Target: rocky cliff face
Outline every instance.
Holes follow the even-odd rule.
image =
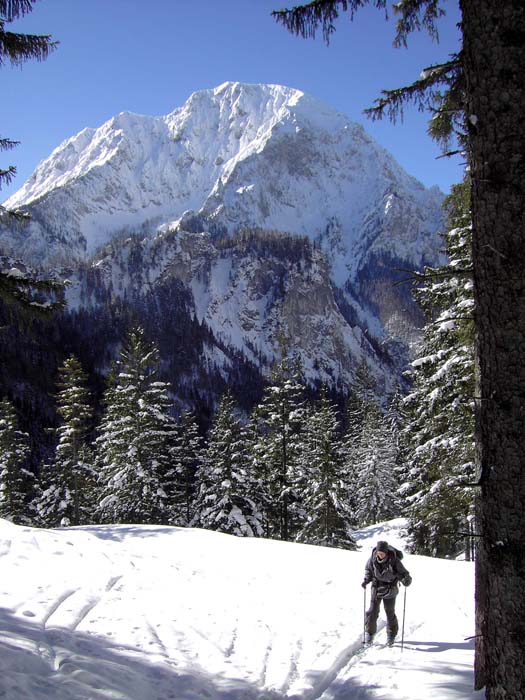
[[[68,293],[71,309],[93,309],[117,298],[121,304],[142,306],[171,284],[186,290],[188,314],[210,333],[202,361],[228,373],[229,353],[240,353],[246,361],[264,372],[274,357],[277,328],[285,328],[300,351],[309,379],[342,385],[350,383],[355,365],[365,357],[385,386],[394,381],[417,326],[417,313],[407,294],[393,286],[397,268],[437,263],[439,257],[442,195],[436,188],[428,190],[410,176],[354,122],[301,92],[280,86],[229,83],[192,95],[185,105],[163,118],[122,113],[97,129],[86,129],[58,147],[5,206],[29,211],[33,219],[24,227],[4,227],[1,232],[4,253],[15,253],[30,261],[69,265],[73,284]]]
[[[188,314],[199,324],[208,328],[210,339],[205,353],[207,363],[219,368],[230,365],[224,348],[242,355],[246,361],[265,370],[269,368],[278,350],[276,340],[280,330],[288,333],[301,356],[308,380],[341,385],[349,382],[358,363],[367,357],[378,376],[394,372],[386,357],[380,359],[358,323],[352,325],[340,309],[337,292],[330,279],[330,269],[323,254],[306,239],[273,232],[253,230],[218,239],[205,232],[189,232],[178,225],[167,228],[154,239],[134,237],[109,246],[87,273],[72,272],[68,296],[71,307],[91,310],[94,314],[110,300],[114,303],[118,300],[138,309],[157,297],[166,286],[181,284],[188,294]],[[347,304],[354,316],[366,314],[356,301],[347,296]]]

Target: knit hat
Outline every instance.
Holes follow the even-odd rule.
[[[386,552],[384,553],[388,552],[388,543],[385,541],[379,541],[377,544],[376,549],[377,551]]]

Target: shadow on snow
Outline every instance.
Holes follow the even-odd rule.
[[[174,535],[179,534],[185,530],[185,528],[165,525],[140,525],[135,524],[125,525],[91,525],[65,528],[62,532],[77,531],[88,533],[102,540],[121,542],[128,538],[132,537],[140,539],[144,539],[161,535]]]
[[[213,676],[200,667],[177,669],[168,657],[158,661],[158,654],[150,660],[144,658],[149,653],[134,647],[116,644],[105,638],[60,628],[46,628],[19,617],[4,608],[0,610],[0,698],[11,700],[104,700],[109,697],[130,700],[196,700],[201,697],[216,700],[281,700],[281,694],[261,690],[241,679]]]

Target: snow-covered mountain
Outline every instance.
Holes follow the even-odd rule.
[[[224,351],[231,347],[257,365],[273,359],[276,328],[285,326],[292,334],[311,378],[348,382],[357,363],[366,356],[378,375],[395,374],[406,359],[405,349],[413,339],[417,314],[407,291],[393,288],[397,268],[417,268],[438,262],[443,222],[440,207],[443,197],[437,188],[427,189],[408,174],[353,121],[301,91],[281,86],[226,83],[217,88],[194,93],[184,105],[163,118],[122,113],[96,129],[85,129],[59,146],[35,171],[25,185],[4,204],[30,211],[30,223],[1,229],[2,251],[42,264],[68,264],[73,285],[68,294],[71,308],[96,305],[102,296],[141,303],[170,279],[191,293],[190,314],[209,329],[217,343],[209,350],[215,364],[227,366]],[[277,231],[295,236],[299,243],[276,246]],[[246,245],[246,235],[253,243],[254,235],[269,245]],[[303,249],[298,258],[286,257],[299,246]],[[92,275],[85,275],[86,260],[91,265]]]
[[[473,692],[473,641],[474,627],[472,563],[406,555],[404,561],[414,580],[407,593],[403,651],[399,639],[393,648],[384,648],[384,615],[382,611],[376,645],[362,652],[363,594],[360,584],[371,545],[382,538],[403,549],[401,520],[373,526],[360,533],[361,552],[353,552],[263,539],[241,538],[203,530],[153,526],[124,525],[40,530],[0,521],[0,559],[4,576],[0,593],[1,650],[0,659],[0,696],[9,700],[311,700],[387,699],[392,700],[482,700],[484,691]],[[403,593],[398,597],[397,612],[402,622]],[[429,600],[440,600],[440,605],[429,605]]]
[[[24,186],[5,203],[8,208],[27,207],[35,218],[19,254],[37,253],[51,259],[91,254],[124,229],[156,231],[155,224],[171,222],[190,209],[220,228],[231,232],[241,227],[257,227],[300,234],[321,242],[333,263],[333,279],[340,285],[357,272],[369,253],[388,250],[391,256],[412,261],[415,266],[436,256],[435,232],[441,226],[441,193],[435,188],[428,190],[405,173],[390,155],[367,136],[363,128],[321,102],[297,90],[280,86],[229,83],[193,94],[184,106],[161,118],[122,113],[95,129],[85,129],[59,146],[36,170]]]

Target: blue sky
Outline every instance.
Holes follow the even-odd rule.
[[[165,114],[182,105],[194,91],[216,86],[228,80],[255,83],[276,83],[295,87],[326,102],[357,121],[413,175],[429,186],[437,183],[445,192],[462,177],[462,159],[436,159],[440,152],[426,134],[428,116],[411,107],[402,123],[372,122],[362,114],[384,88],[390,89],[411,83],[425,66],[444,60],[459,47],[457,1],[444,2],[448,14],[440,23],[440,44],[433,43],[426,33],[412,35],[408,49],[393,49],[394,25],[384,20],[384,13],[370,6],[358,12],[352,24],[344,13],[328,48],[320,37],[309,41],[291,35],[270,16],[271,10],[295,4],[281,0],[155,0],[149,3],[139,0],[38,0],[32,13],[8,28],[15,31],[52,34],[60,43],[59,49],[44,62],[28,62],[16,68],[4,64],[0,71],[0,86],[4,108],[0,113],[0,135],[22,142],[14,151],[0,154],[0,165],[16,164],[18,172],[16,180],[0,192],[0,202],[19,188],[35,168],[60,142],[87,126],[96,127],[119,112],[129,111],[153,115]]]

